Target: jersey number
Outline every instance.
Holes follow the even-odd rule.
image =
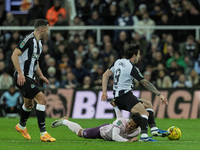
[[[119,81],[119,78],[121,73],[121,69],[118,68],[115,72],[114,81],[114,85],[117,85]]]

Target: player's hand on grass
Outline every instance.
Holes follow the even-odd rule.
[[[49,82],[47,78],[43,76],[41,76],[40,79],[45,83],[47,87],[49,86]]]
[[[135,137],[133,138],[127,142],[134,142],[138,141],[138,138]]]
[[[161,104],[165,104],[168,105],[168,103],[167,99],[164,95],[160,95],[161,103]]]
[[[23,73],[18,73],[17,83],[19,86],[23,86],[26,81],[25,76],[24,77]]]
[[[101,98],[102,101],[106,101],[108,97],[107,93],[103,92]]]

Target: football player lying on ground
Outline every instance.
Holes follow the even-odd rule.
[[[103,139],[108,141],[127,142],[134,142],[138,140],[137,136],[140,134],[141,130],[140,126],[142,117],[141,117],[139,113],[132,114],[130,119],[126,119],[122,116],[121,112],[118,107],[112,104],[114,107],[117,119],[111,124],[104,124],[100,126],[92,128],[88,128],[84,129],[78,124],[74,122],[69,121],[67,118],[62,118],[53,122],[51,125],[53,129],[54,128],[63,125],[68,126],[68,127],[71,131],[76,133],[79,137],[82,137],[88,139]]]

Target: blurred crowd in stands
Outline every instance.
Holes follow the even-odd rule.
[[[43,52],[40,57],[40,65],[43,72],[50,82],[50,88],[60,88],[101,89],[102,77],[103,72],[117,59],[123,57],[123,51],[127,44],[131,42],[139,43],[141,47],[141,51],[142,57],[137,65],[146,79],[150,81],[159,88],[183,88],[200,87],[200,82],[199,78],[200,72],[200,39],[195,41],[195,32],[191,30],[150,30],[149,36],[145,29],[135,30],[106,30],[102,31],[102,44],[96,43],[96,32],[92,30],[87,30],[53,31],[51,35],[47,39],[42,41],[43,45]],[[200,25],[200,0],[75,0],[76,10],[77,15],[72,21],[70,18],[70,11],[64,8],[61,1],[57,0],[46,10],[44,8],[44,1],[34,0],[33,8],[30,8],[23,24],[10,12],[2,12],[0,26],[33,26],[34,20],[38,18],[46,18],[51,26],[105,26],[109,25],[122,26],[154,26],[158,25],[162,26],[169,25]],[[24,31],[7,31],[3,30],[0,36],[0,88],[9,88],[13,83],[12,76],[13,72],[13,68],[10,58],[20,39],[25,35]],[[112,89],[113,80],[109,79],[109,88]],[[135,87],[141,86],[135,80]],[[39,85],[45,87],[42,83],[38,81]]]

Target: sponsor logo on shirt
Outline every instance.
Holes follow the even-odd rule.
[[[25,46],[25,42],[23,40],[20,44],[20,48],[23,48]]]

